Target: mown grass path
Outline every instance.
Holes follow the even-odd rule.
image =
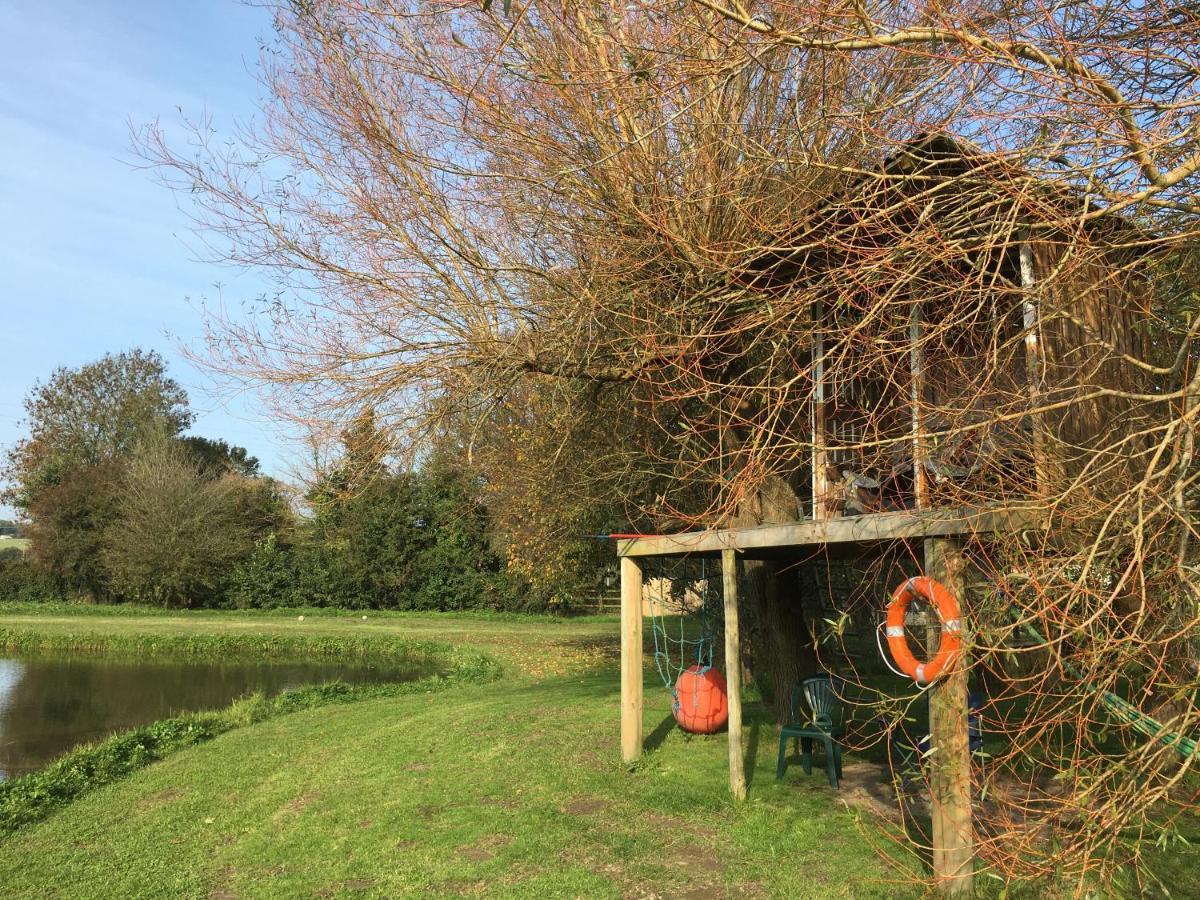
[[[0,631],[55,638],[95,636],[119,651],[124,638],[141,644],[147,636],[174,639],[199,635],[276,637],[287,639],[344,639],[358,644],[375,640],[384,646],[389,639],[442,641],[486,651],[517,675],[535,678],[602,669],[619,657],[616,641],[617,625],[615,617],[570,619],[490,617],[477,615],[368,613],[312,611],[260,614],[228,612],[132,613],[123,608],[83,607],[78,612],[59,606],[44,614],[32,606],[14,609],[0,606]]]
[[[233,731],[159,762],[89,795],[0,843],[0,880],[5,896],[124,897],[487,896],[520,897],[903,897],[867,836],[873,833],[817,778],[791,777],[780,787],[773,780],[774,739],[767,729],[751,730],[751,800],[737,807],[726,798],[726,737],[690,738],[666,726],[668,695],[649,686],[647,719],[656,747],[632,770],[620,764],[617,737],[616,623],[612,620],[526,621],[447,616],[285,616],[221,614],[72,615],[60,610],[47,614],[0,611],[0,629],[31,634],[127,636],[232,633],[445,641],[491,652],[508,671],[500,682],[308,710]]]

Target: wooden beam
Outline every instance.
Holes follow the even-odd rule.
[[[1021,285],[1026,294],[1022,302],[1026,377],[1031,411],[1037,409],[1041,402],[1042,357],[1039,332],[1040,326],[1038,305],[1034,291],[1036,285],[1033,250],[1026,232],[1021,241],[1019,251]],[[1038,495],[1042,496],[1047,486],[1046,469],[1046,442],[1043,421],[1044,417],[1041,413],[1031,412],[1035,485]]]
[[[643,719],[643,580],[641,564],[635,559],[621,558],[621,744],[623,760],[627,762],[635,760],[642,753]]]
[[[727,549],[736,549],[741,551],[829,544],[919,539],[932,537],[1018,531],[1037,528],[1042,513],[1033,507],[1008,506],[977,510],[944,509],[921,512],[891,512],[818,521],[810,521],[742,528],[694,532],[618,540],[618,555],[635,557],[667,555],[715,554]]]
[[[746,784],[744,768],[742,733],[741,674],[738,600],[737,557],[735,550],[726,549],[722,553],[726,677],[728,694],[728,749],[731,793],[736,800],[744,800],[746,796]]]
[[[830,487],[827,468],[828,462],[826,423],[825,349],[823,335],[823,304],[818,300],[813,305],[812,377],[813,385],[811,407],[811,440],[812,444],[810,462],[812,473],[811,483],[812,497],[812,520],[823,520],[831,517],[827,505],[830,500]]]
[[[909,329],[910,363],[911,441],[914,499],[914,505],[917,510],[926,509],[929,505],[927,475],[924,463],[925,455],[922,406],[924,402],[925,382],[925,368],[922,342],[923,330],[923,311],[919,301],[914,301],[910,312]]]
[[[970,897],[973,891],[974,845],[971,803],[971,761],[969,752],[967,662],[965,654],[954,667],[928,689],[931,751],[929,756],[932,818],[932,860],[934,877],[939,891],[948,897]],[[970,621],[965,604],[965,563],[958,542],[951,538],[935,538],[924,541],[925,573],[942,584],[959,599],[964,624]]]

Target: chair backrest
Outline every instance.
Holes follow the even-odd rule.
[[[797,696],[802,694],[812,714],[811,723],[827,730],[842,724],[844,710],[842,699],[844,692],[844,679],[828,674],[824,674],[804,679],[792,692],[792,722],[800,723]]]

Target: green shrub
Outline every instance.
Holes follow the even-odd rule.
[[[236,565],[229,579],[225,605],[240,609],[288,607],[307,604],[297,602],[297,571],[295,556],[289,549],[281,547],[275,534],[271,533],[256,543],[252,553]]]
[[[185,446],[169,435],[148,436],[128,461],[114,518],[104,533],[100,557],[115,592],[125,599],[166,606],[216,605],[224,594],[225,582],[235,564],[253,550],[255,535],[239,511],[243,478],[231,474],[212,479]]]
[[[62,596],[53,577],[37,568],[21,551],[15,551],[17,555],[0,558],[0,602],[41,602],[61,600]]]
[[[451,469],[392,474],[377,473],[371,482],[357,486],[353,494],[340,494],[331,488],[313,491],[318,514],[309,526],[309,539],[288,550],[262,545],[239,577],[238,602],[258,606],[289,605],[434,611],[477,609],[508,610],[522,608],[516,583],[506,574],[488,538],[488,517],[469,479]],[[261,578],[261,599],[255,600],[255,578]],[[290,577],[290,590],[282,588]]]

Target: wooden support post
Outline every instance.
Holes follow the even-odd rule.
[[[1033,292],[1035,287],[1034,254],[1026,231],[1022,237],[1019,249],[1021,287],[1026,291],[1022,304],[1025,352],[1025,362],[1027,386],[1031,410],[1036,410],[1041,402],[1042,359],[1039,332],[1040,328],[1038,304]],[[1030,412],[1033,444],[1032,451],[1037,495],[1042,496],[1047,488],[1045,436],[1042,413]]]
[[[722,552],[726,676],[728,695],[728,745],[731,795],[737,800],[745,800],[746,792],[742,737],[741,670],[738,606],[737,551],[725,548]]]
[[[951,670],[928,689],[931,751],[929,756],[932,818],[932,861],[934,878],[941,894],[952,897],[970,897],[973,891],[974,847],[971,801],[971,765],[968,730],[969,707],[965,654]],[[964,626],[969,621],[965,601],[965,564],[958,541],[953,538],[929,538],[924,543],[925,573],[944,585],[961,603]]]
[[[634,760],[642,753],[643,719],[643,580],[641,564],[637,559],[622,557],[620,562],[621,572],[621,739],[622,757],[627,763]]]
[[[826,421],[825,352],[823,336],[823,304],[817,300],[813,305],[812,374],[813,385],[811,407],[811,420],[812,518],[820,521],[831,517],[828,507],[831,498],[831,487],[828,477],[828,467],[829,459],[827,450]]]
[[[923,311],[919,302],[914,300],[910,315],[909,328],[911,391],[911,427],[914,506],[918,511],[928,508],[928,490],[924,443],[922,406],[925,392],[924,354],[921,342],[923,335]]]

